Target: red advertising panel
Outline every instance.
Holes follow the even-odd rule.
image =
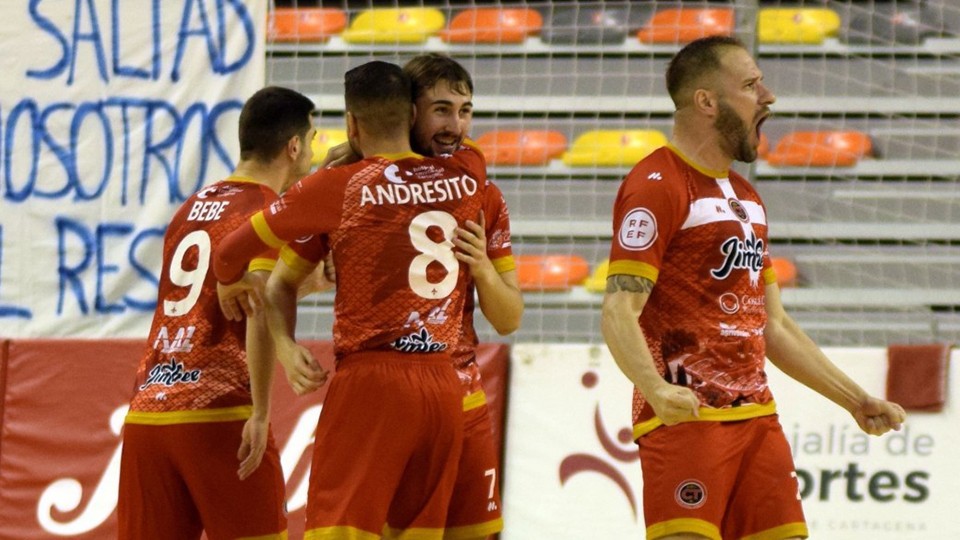
[[[59,538],[99,540],[115,537],[117,492],[122,423],[132,391],[136,366],[145,344],[140,340],[20,340],[0,342],[0,540],[54,539]],[[284,373],[278,368],[273,407],[273,427],[287,481],[290,539],[302,538],[308,470],[314,430],[326,389],[304,397],[296,397],[285,383]],[[508,356],[506,345],[482,345],[478,353],[497,438],[501,441]],[[308,346],[323,366],[333,370],[332,342],[308,342]]]

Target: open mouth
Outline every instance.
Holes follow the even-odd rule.
[[[761,129],[763,125],[770,116],[769,112],[764,112],[757,121],[755,129],[757,139],[759,140],[761,133]]]

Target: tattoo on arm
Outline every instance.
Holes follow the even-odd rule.
[[[637,276],[618,274],[609,276],[606,283],[606,293],[612,293],[620,291],[640,293],[650,293],[655,283],[646,278]]]

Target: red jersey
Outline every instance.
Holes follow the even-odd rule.
[[[245,351],[245,322],[233,322],[225,319],[219,307],[215,277],[210,270],[212,253],[225,236],[247,221],[252,214],[278,197],[269,187],[248,179],[233,177],[201,190],[192,196],[178,209],[167,228],[164,241],[162,271],[159,282],[158,299],[145,354],[138,369],[135,393],[126,422],[156,424],[242,419],[249,416],[251,401]],[[276,251],[269,251],[249,265],[250,270],[271,270],[275,263]]]
[[[769,260],[766,211],[761,199],[749,182],[733,171],[708,171],[691,164],[673,147],[660,148],[635,166],[621,185],[615,205],[609,275],[624,274],[645,277],[656,284],[638,321],[660,373],[671,383],[689,387],[698,395],[702,407],[709,409],[703,419],[731,420],[771,414],[774,410],[765,372],[765,285],[776,281]],[[661,424],[638,390],[634,394],[634,432],[637,437]]]
[[[367,158],[349,166],[319,170],[296,184],[267,209],[254,215],[218,252],[215,269],[222,282],[237,278],[238,261],[245,260],[251,249],[247,242],[259,238],[261,245],[280,246],[290,241],[280,254],[291,267],[311,268],[332,248],[338,279],[335,303],[334,343],[338,357],[364,350],[451,354],[460,339],[470,271],[454,257],[452,239],[466,220],[477,220],[483,206],[486,187],[484,159],[479,151],[469,147],[450,156],[430,158],[411,153]]]

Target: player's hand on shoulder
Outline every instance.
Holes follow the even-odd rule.
[[[262,272],[248,272],[239,280],[230,284],[217,283],[217,289],[218,299],[222,312],[227,319],[233,321],[241,321],[246,316],[253,316],[263,307],[263,292],[266,279]]]
[[[906,418],[905,410],[899,404],[869,396],[852,413],[858,425],[864,432],[873,435],[881,435],[891,430],[899,430]]]
[[[487,243],[485,233],[485,223],[484,216],[481,211],[477,221],[467,220],[462,227],[455,228],[456,237],[451,240],[457,249],[453,252],[456,258],[470,267],[471,273],[474,277],[478,277],[478,273],[487,272],[497,273],[487,254]]]
[[[695,393],[689,388],[664,382],[648,395],[644,394],[647,400],[653,408],[656,415],[665,425],[670,426],[686,421],[691,421],[698,417],[699,407],[699,400]]]
[[[279,360],[284,369],[289,384],[294,392],[298,395],[304,395],[318,389],[324,385],[330,373],[320,365],[307,348],[294,342],[283,345],[279,342],[277,352]]]
[[[326,155],[320,163],[319,168],[330,168],[354,163],[360,160],[361,156],[355,152],[348,142],[344,142],[329,149]]]

